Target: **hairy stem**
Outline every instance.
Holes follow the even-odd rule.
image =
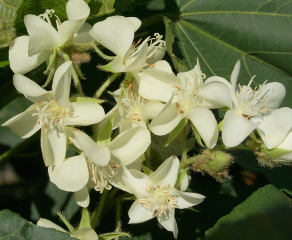
[[[115,73],[109,77],[98,90],[95,95],[96,98],[99,98],[105,90],[117,77],[118,75],[119,77],[120,73]]]
[[[105,203],[105,201],[108,195],[109,191],[105,189],[103,193],[102,194],[100,201],[98,205],[93,212],[90,217],[91,225],[93,228],[94,229],[98,223],[101,217],[101,213]]]

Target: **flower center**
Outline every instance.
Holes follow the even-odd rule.
[[[162,214],[166,215],[166,211],[168,207],[172,208],[176,208],[177,207],[175,201],[176,197],[171,196],[170,193],[174,191],[173,190],[169,190],[169,184],[167,181],[162,187],[159,185],[154,186],[152,183],[148,182],[146,186],[146,192],[148,193],[148,197],[145,199],[138,199],[139,203],[140,201],[144,207],[152,212],[153,212],[153,217],[157,215],[160,217]]]
[[[67,121],[67,117],[73,114],[73,112],[69,113],[69,109],[64,107],[58,106],[54,100],[48,102],[46,101],[38,102],[32,107],[37,110],[37,113],[33,113],[32,116],[38,116],[37,126],[39,123],[43,123],[46,128],[48,124],[52,124],[56,126],[60,129],[65,122]]]
[[[265,83],[264,81],[263,85],[259,85],[259,89],[260,90],[256,91],[257,86],[253,91],[250,86],[250,85],[253,79],[253,77],[249,82],[248,86],[241,86],[239,83],[239,92],[237,89],[236,94],[236,98],[238,102],[238,107],[239,113],[243,115],[242,116],[247,118],[249,119],[256,116],[269,114],[270,111],[265,105],[270,97],[271,95],[270,91],[266,89]]]
[[[136,92],[135,94],[130,88],[127,93],[124,94],[124,101],[123,108],[127,114],[127,117],[135,121],[139,121],[138,122],[142,121],[141,115],[142,109],[145,104],[147,100],[143,98],[139,95],[137,96]]]
[[[87,163],[89,171],[89,175],[92,181],[95,185],[94,189],[99,192],[101,193],[105,190],[103,189],[111,190],[112,186],[111,186],[106,178],[107,177],[115,178],[114,177],[115,174],[116,176],[117,172],[113,169],[121,167],[117,164],[117,163],[111,160],[110,161],[106,166],[99,166],[88,160]]]

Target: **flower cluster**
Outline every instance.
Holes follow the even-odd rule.
[[[55,11],[49,10],[39,16],[28,15],[23,19],[29,35],[16,38],[10,46],[9,55],[10,65],[15,74],[13,80],[15,88],[33,103],[28,109],[7,121],[1,126],[7,126],[20,137],[28,138],[41,129],[41,149],[50,180],[62,190],[73,192],[77,203],[84,208],[88,206],[90,201],[88,189],[92,188],[101,193],[106,190],[111,190],[113,186],[134,195],[136,199],[129,211],[130,223],[140,223],[156,217],[161,225],[177,237],[178,229],[174,216],[175,208],[189,208],[202,202],[205,197],[197,193],[183,192],[187,189],[180,184],[188,179],[186,172],[192,158],[187,159],[187,150],[195,145],[185,138],[192,128],[196,140],[200,145],[209,149],[210,156],[218,156],[212,152],[218,141],[219,132],[222,131],[222,142],[229,149],[241,144],[250,136],[257,144],[262,143],[268,150],[277,149],[286,149],[284,154],[277,156],[276,161],[291,161],[292,121],[292,110],[286,107],[279,108],[285,94],[285,87],[278,82],[266,83],[252,89],[253,78],[247,86],[237,84],[240,68],[240,62],[236,63],[229,82],[222,77],[212,76],[205,80],[206,76],[201,70],[199,63],[190,71],[174,74],[169,63],[163,59],[165,52],[165,43],[160,34],[134,42],[134,35],[141,24],[140,20],[134,17],[112,16],[91,26],[85,22],[91,10],[83,0],[70,0],[66,6],[68,20],[61,23],[57,16],[56,29],[52,25],[50,18]],[[92,50],[111,62],[100,68],[113,73],[114,78],[118,76],[125,76],[119,87],[112,95],[116,101],[116,106],[106,114],[101,104],[100,95],[90,98],[84,96],[79,80],[82,76],[80,65],[83,61],[76,61],[76,54],[85,54]],[[43,88],[23,75],[37,67],[46,60],[48,79]],[[199,169],[215,176],[215,168],[208,163],[216,161],[216,157],[211,157],[195,162],[199,158],[193,157],[193,163],[198,166],[202,163],[206,167]],[[159,145],[161,165],[154,170],[148,162],[155,162],[156,158],[149,158],[149,153],[159,141],[164,143]],[[227,110],[223,120],[219,125],[211,109]],[[66,153],[69,143],[78,151],[78,155],[66,159]],[[78,90],[77,98],[70,98],[71,78]],[[80,130],[78,126],[93,126],[93,137]],[[37,225],[49,227],[60,228],[47,220],[41,219]],[[110,50],[115,56],[108,56],[99,50],[100,46]],[[52,79],[52,88],[49,92],[45,88]],[[172,148],[164,151],[166,140],[168,145],[172,144]],[[221,154],[224,158],[228,157],[228,165],[232,163],[232,158]],[[226,169],[220,168],[216,174],[222,174]],[[96,233],[89,233],[94,235],[93,239],[97,239]],[[177,158],[181,155],[181,161]]]

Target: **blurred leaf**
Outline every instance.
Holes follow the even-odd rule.
[[[34,240],[41,239],[52,240],[61,239],[63,240],[76,239],[69,236],[69,234],[52,229],[40,227],[33,224],[20,217],[21,216],[8,210],[2,210],[0,213],[0,223],[1,221],[0,230],[0,235],[1,239],[27,239]]]
[[[136,4],[136,0],[115,0],[114,6],[115,10],[115,14],[119,14],[130,11],[130,12],[133,11],[134,8]]]
[[[5,61],[1,61],[0,64],[0,68],[3,68],[9,65],[9,61],[7,60]]]
[[[292,231],[291,232],[292,211],[291,204],[292,206],[292,200],[272,185],[267,185],[259,189],[250,196],[247,200],[240,204],[229,214],[223,217],[216,223],[214,227],[206,231],[206,240],[216,239],[217,240],[233,240],[238,239],[245,240],[252,239],[279,240],[290,239]]]
[[[114,7],[113,9],[113,5],[115,2],[115,0],[91,0],[87,1],[90,8],[90,14],[88,18],[88,19],[92,19],[100,17],[104,15],[107,15],[115,11]]]
[[[203,72],[209,77],[215,75],[229,79],[232,70],[237,60],[241,60],[241,70],[238,83],[246,85],[253,75],[257,75],[254,83],[258,84],[263,83],[267,78],[269,82],[277,81],[283,83],[287,89],[287,94],[282,105],[287,106],[291,106],[292,98],[292,88],[291,84],[292,78],[292,55],[291,46],[292,30],[292,2],[289,0],[276,0],[272,1],[256,0],[237,1],[229,0],[173,0],[166,1],[168,10],[171,11],[173,23],[172,29],[178,40],[176,40],[173,49],[173,53],[179,58],[183,58],[183,62],[187,65],[188,69],[192,69],[196,64],[198,57]]]
[[[7,20],[12,21],[15,19],[17,10],[19,6],[20,6],[23,1],[24,0],[0,0],[0,18]]]
[[[151,176],[153,173],[153,171],[149,169],[149,168],[144,165],[142,165],[142,168],[144,172],[147,176]]]

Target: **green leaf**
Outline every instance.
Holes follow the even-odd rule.
[[[67,227],[72,235],[75,233],[73,232],[75,232],[73,227],[61,212],[57,212],[58,215]]]
[[[81,221],[80,222],[79,229],[86,227],[91,228],[89,213],[87,208],[83,208]]]
[[[6,61],[1,61],[0,64],[0,68],[3,68],[9,65],[9,61],[8,60]]]
[[[169,135],[168,142],[167,140],[166,147],[179,135],[186,125],[188,121],[188,119],[187,118],[183,118],[177,126],[173,129]]]
[[[193,132],[195,136],[195,138],[198,143],[201,147],[205,147],[203,143],[202,142],[200,135],[197,130],[193,124],[191,124]]]
[[[142,168],[144,172],[147,176],[151,176],[153,173],[153,171],[149,169],[149,168],[144,165],[142,165]]]
[[[137,0],[115,0],[114,6],[115,10],[115,14],[119,14],[129,11],[133,11],[134,7],[135,7],[136,3]]]
[[[222,131],[223,125],[223,119],[218,125],[219,132],[220,131]]]
[[[107,15],[115,11],[114,7],[113,9],[113,5],[115,2],[115,0],[90,0],[85,2],[89,3],[88,4],[90,8],[90,14],[88,18],[89,19],[94,19],[102,16]]]
[[[109,143],[111,139],[112,127],[113,127],[114,119],[116,114],[114,113],[111,117],[106,123],[100,131],[98,135],[97,142],[97,144],[102,145]]]
[[[165,17],[164,18],[164,22],[166,30],[165,37],[166,47],[166,51],[170,57],[177,72],[187,72],[188,70],[185,64],[183,63],[173,54],[172,49],[172,45],[174,41],[175,36],[172,32],[172,28],[173,24],[171,20],[169,18]]]
[[[0,18],[10,21],[13,21],[15,19],[18,7],[20,6],[23,1],[24,0],[0,0]]]
[[[206,240],[223,240],[227,239],[232,240],[239,239],[243,240],[254,239],[263,239],[267,240],[278,239],[290,239],[291,235],[290,224],[292,220],[292,207],[291,209],[292,200],[272,185],[267,185],[259,189],[250,196],[247,200],[240,204],[231,211],[231,213],[223,217],[216,223],[214,227],[206,231]]]
[[[99,104],[105,102],[104,100],[92,98],[82,97],[72,97],[71,99],[70,97],[70,102],[94,102]]]
[[[119,232],[115,233],[108,233],[100,235],[99,236],[99,240],[109,240],[123,236],[126,236],[131,238],[131,235],[127,233]]]
[[[174,187],[176,188],[179,187],[179,186],[183,179],[188,169],[184,169],[182,170],[178,173],[177,180]]]
[[[22,218],[18,214],[14,213],[9,210],[2,210],[0,213],[0,239],[22,239],[37,240],[41,239],[52,240],[60,239],[64,240],[77,239],[72,237],[67,233],[61,232],[56,230],[37,226],[29,222]]]
[[[172,1],[166,1],[168,10],[172,12],[173,23],[172,30],[178,39],[173,46],[173,53],[178,56],[181,54],[184,62],[189,70],[194,67],[198,57],[199,59],[201,68],[207,77],[217,75],[229,79],[234,66],[237,60],[241,60],[241,70],[238,81],[241,84],[246,85],[253,75],[256,75],[254,83],[259,84],[268,79],[268,82],[279,81],[286,87],[287,93],[282,105],[285,106],[291,106],[292,98],[292,88],[291,84],[292,78],[292,60],[291,56],[292,22],[292,2],[289,0],[276,0],[272,1],[250,0],[243,1],[223,0],[174,0]]]

